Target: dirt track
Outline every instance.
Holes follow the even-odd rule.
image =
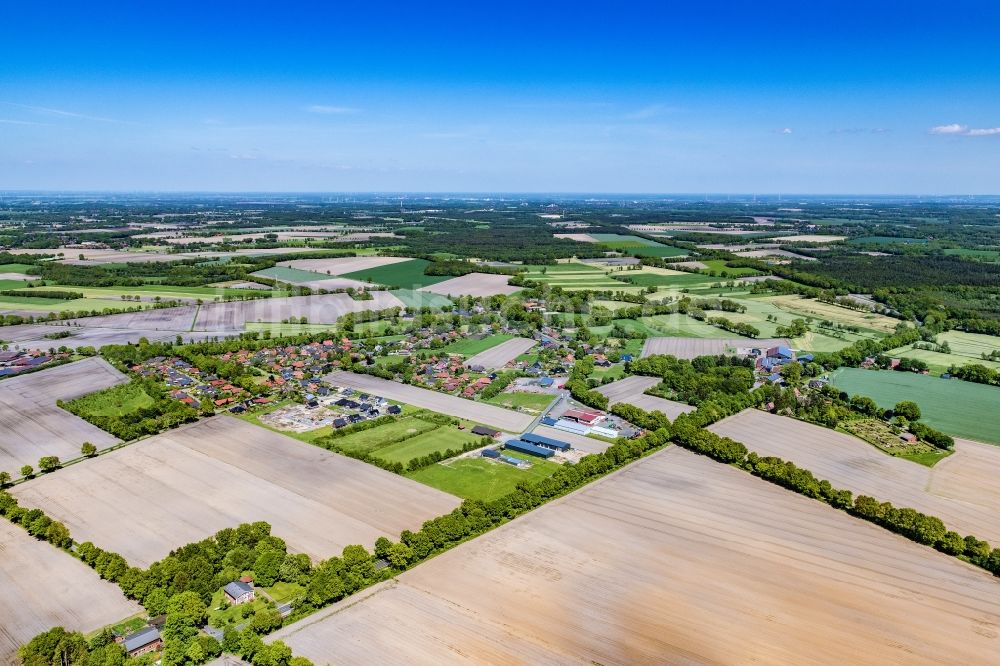
[[[318,664],[408,663],[653,664],[979,664],[996,662],[1000,621],[1000,582],[983,571],[727,466],[673,447],[521,518],[489,534],[455,548],[384,585],[291,625],[273,635]]]
[[[971,534],[995,544],[1000,542],[1000,485],[996,480],[1000,474],[1000,448],[958,441],[956,453],[932,468],[887,455],[856,437],[789,418],[750,409],[711,425],[709,430],[743,443],[751,450],[763,455],[777,456],[810,470],[819,478],[828,480],[835,486],[891,502],[896,506],[909,507],[942,519],[948,528],[965,535]]]
[[[17,479],[21,465],[29,464],[37,468],[39,457],[51,455],[67,460],[79,457],[81,445],[87,440],[102,449],[119,442],[116,438],[74,415],[56,406],[57,399],[68,400],[124,382],[128,379],[102,359],[94,357],[84,360],[4,380],[0,384],[0,471],[8,471]]]
[[[208,537],[223,528],[260,520],[271,523],[274,534],[285,539],[291,549],[318,559],[337,554],[348,544],[362,544],[371,549],[379,535],[397,538],[402,529],[418,529],[423,521],[451,511],[460,502],[457,498],[370,465],[332,453],[228,416],[219,416],[144,440],[125,448],[15,487],[22,506],[43,508],[51,517],[64,522],[78,541],[89,540],[106,549],[122,554],[132,565],[145,567],[175,548]]]
[[[71,631],[89,632],[118,621],[140,611],[140,606],[126,599],[114,584],[101,580],[95,572],[78,560],[47,543],[35,539],[20,527],[0,518],[0,647],[0,664],[14,664],[16,650],[36,635],[55,626],[62,626]]]
[[[532,416],[488,404],[460,398],[431,390],[404,384],[371,376],[339,371],[325,375],[325,380],[334,385],[352,388],[422,408],[496,427],[507,432],[517,433],[522,432],[533,420]]]

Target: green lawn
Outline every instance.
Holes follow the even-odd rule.
[[[641,271],[626,271],[621,274],[626,276],[630,283],[643,287],[651,286],[662,287],[675,287],[680,288],[707,285],[717,282],[721,279],[701,274],[677,272],[676,274],[664,274]]]
[[[318,333],[326,331],[334,332],[336,328],[336,324],[290,324],[275,322],[248,322],[245,323],[245,331],[270,331],[272,336],[294,336],[305,333]]]
[[[0,264],[0,273],[27,273],[28,270],[35,268],[33,265],[21,263],[10,263],[6,264]]]
[[[881,236],[866,236],[850,239],[848,242],[852,244],[870,244],[881,245],[904,244],[924,244],[928,243],[928,239]]]
[[[299,584],[281,581],[277,581],[272,587],[262,588],[274,601],[278,606],[294,599],[302,594],[304,590]]]
[[[657,332],[657,336],[705,338],[717,339],[735,337],[733,334],[680,313],[643,317],[638,320],[649,328]]]
[[[434,309],[444,308],[453,305],[453,302],[446,297],[432,292],[426,292],[413,289],[394,289],[390,293],[400,299],[408,308],[417,309],[424,307],[428,307]]]
[[[992,263],[1000,263],[1000,250],[978,249],[956,248],[949,248],[942,251],[947,255],[955,255],[970,258],[980,259]],[[3,267],[0,265],[0,272],[2,272]]]
[[[27,281],[19,280],[10,280],[4,279],[0,281],[0,290],[4,290],[21,289],[26,287],[28,283]]]
[[[259,597],[248,603],[237,605],[229,605],[224,596],[224,592],[220,589],[213,594],[209,607],[208,618],[208,624],[219,629],[224,629],[228,626],[234,626],[248,622],[244,617],[243,613],[250,613],[245,617],[252,617],[253,613],[267,606],[266,602],[263,598]]]
[[[371,453],[384,447],[386,442],[407,435],[418,433],[426,433],[437,429],[442,426],[411,416],[398,419],[391,423],[347,435],[333,440],[334,445],[345,450],[356,452],[366,452]]]
[[[728,277],[735,277],[754,276],[763,274],[762,272],[752,268],[744,267],[731,267],[727,266],[727,260],[721,259],[702,260],[702,262],[708,266],[708,270],[717,272],[718,274],[726,273]]]
[[[423,271],[430,262],[423,259],[411,259],[411,260],[344,274],[342,277],[366,282],[375,283],[398,288],[415,289],[437,283],[451,278],[451,276],[435,276],[425,275]]]
[[[485,401],[485,402],[507,408],[518,408],[522,407],[532,411],[539,412],[543,410],[552,402],[555,396],[549,394],[521,392],[504,392]]]
[[[528,456],[506,451],[505,455],[531,461],[534,465],[529,469],[523,470],[501,462],[494,462],[481,458],[464,458],[430,466],[406,475],[410,478],[465,499],[471,499],[487,501],[494,500],[515,490],[518,483],[525,481],[537,481],[549,477],[559,468],[559,464]]]
[[[921,407],[922,421],[951,435],[1000,445],[1000,388],[953,379],[945,380],[937,377],[904,372],[864,370],[855,368],[840,368],[832,373],[832,382],[836,387],[853,395],[863,395],[873,398],[882,408],[891,408],[899,401],[912,400]]]
[[[631,235],[611,234],[589,234],[603,245],[611,249],[635,256],[666,257],[686,256],[688,252],[686,250],[647,239]]]
[[[468,428],[464,431],[458,430],[456,426],[442,426],[435,429],[407,440],[377,450],[375,454],[378,458],[390,462],[399,462],[405,465],[413,458],[422,456],[435,452],[443,452],[449,449],[460,450],[464,445],[478,441],[480,437],[472,434]]]

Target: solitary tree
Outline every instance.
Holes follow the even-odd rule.
[[[25,478],[31,478],[34,473],[34,468],[30,465],[23,465],[20,469],[21,476]]]
[[[895,416],[902,417],[909,421],[918,421],[921,417],[921,412],[919,407],[915,402],[909,401],[901,401],[895,405],[893,412],[894,411]]]
[[[84,442],[81,447],[81,454],[87,457],[90,457],[96,454],[98,448],[93,444],[89,442]]]
[[[0,471],[0,488],[5,487],[10,484],[11,480],[11,474],[5,471]]]
[[[50,472],[60,467],[61,465],[59,458],[55,456],[46,456],[39,459],[39,469],[44,473]]]

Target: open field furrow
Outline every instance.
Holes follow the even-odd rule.
[[[709,430],[743,443],[751,450],[763,455],[777,456],[810,470],[819,478],[828,480],[836,487],[851,490],[855,495],[866,494],[901,507],[910,507],[942,519],[948,527],[963,535],[971,534],[994,543],[1000,542],[1000,485],[988,482],[988,476],[1000,474],[1000,449],[960,441],[956,443],[956,452],[938,466],[929,468],[910,461],[887,455],[857,437],[751,408],[710,426]],[[965,476],[979,482],[976,489],[965,489]],[[944,489],[947,495],[934,491],[935,487]]]
[[[88,393],[126,382],[127,378],[102,359],[94,357],[10,379],[0,382],[0,471],[8,471],[15,476],[22,465],[36,466],[40,457],[54,455],[64,460],[80,457],[80,446],[87,440],[102,450],[119,442],[111,435],[56,405],[57,399],[69,400]]]
[[[786,664],[985,663],[994,658],[1000,613],[996,581],[986,573],[825,506],[680,449],[669,448],[482,537],[451,550],[390,582],[288,627],[274,635],[317,663],[394,663],[402,657],[425,663],[753,663]]]
[[[331,384],[351,388],[426,409],[493,426],[512,433],[522,432],[533,420],[533,416],[483,403],[464,399],[434,391],[376,377],[341,371],[337,371],[325,376],[325,380]]]
[[[55,626],[61,626],[71,631],[90,632],[134,614],[142,610],[137,604],[126,599],[114,584],[100,579],[87,565],[47,543],[35,539],[20,527],[5,520],[0,520],[0,599],[0,664],[16,664],[16,649],[36,635]]]
[[[396,475],[227,416],[220,416],[174,430],[17,487],[15,492],[23,506],[42,508],[51,516],[66,523],[73,535],[125,556],[130,564],[145,567],[174,548],[209,536],[223,528],[260,520],[271,523],[275,535],[285,538],[291,549],[318,559],[337,554],[345,545],[360,543],[370,547],[379,536],[397,537],[402,529],[416,529],[426,519],[449,512],[460,500]]]

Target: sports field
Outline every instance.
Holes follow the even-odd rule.
[[[380,536],[397,537],[401,529],[416,529],[427,519],[446,513],[457,505],[457,499],[371,465],[336,454],[228,416],[217,416],[152,437],[107,455],[92,459],[15,487],[22,506],[42,508],[50,516],[65,523],[74,536],[123,555],[131,565],[145,567],[177,547],[209,536],[223,528],[260,520],[273,524],[273,533],[287,541],[291,550],[319,559],[337,554],[348,544],[371,544]]]
[[[126,599],[117,586],[101,579],[92,569],[69,554],[31,536],[23,529],[5,519],[0,519],[0,598],[0,664],[17,664],[16,650],[36,635],[55,626],[61,626],[71,631],[90,632],[142,611],[139,605]]]
[[[0,381],[0,471],[7,471],[17,479],[21,465],[37,466],[40,457],[54,455],[65,461],[80,457],[80,447],[86,440],[103,450],[119,441],[104,431],[76,416],[56,406],[57,399],[68,400],[99,390],[126,382],[127,378],[102,359],[95,357]]]
[[[727,466],[672,447],[440,555],[389,581],[282,629],[271,637],[317,663],[389,663],[405,652],[424,664],[805,664],[978,664],[995,662],[1000,609],[996,578],[961,562]]]
[[[920,406],[923,421],[951,435],[994,444],[1000,443],[1000,388],[953,379],[947,380],[932,376],[905,372],[865,370],[854,368],[840,368],[831,373],[831,381],[836,387],[853,395],[863,395],[873,398],[882,408],[890,408],[900,401],[908,400],[916,402]]]
[[[851,490],[855,495],[865,494],[901,507],[908,507],[942,519],[948,528],[964,535],[971,534],[994,543],[1000,542],[1000,522],[996,518],[1000,509],[1000,483],[989,489],[983,488],[973,498],[966,492],[957,498],[947,489],[965,487],[965,478],[976,479],[976,474],[963,458],[971,458],[1000,475],[1000,447],[977,446],[990,449],[993,457],[988,457],[973,444],[959,442],[954,455],[959,464],[945,464],[949,457],[931,468],[886,454],[859,438],[823,427],[753,409],[748,409],[709,426],[708,430],[743,443],[752,451],[764,456],[777,456],[813,472],[817,478],[830,481],[834,487]],[[945,489],[944,494],[927,489],[935,484]]]
[[[399,288],[416,289],[448,280],[450,276],[433,276],[424,274],[424,270],[430,262],[423,259],[411,259],[406,261],[373,267],[342,274],[342,277]]]

